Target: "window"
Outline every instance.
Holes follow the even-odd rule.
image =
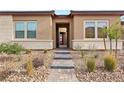
[[[16,22],[15,25],[15,38],[36,38],[36,35],[37,23],[36,21],[28,21],[22,22],[24,21],[18,21],[20,22]]]
[[[108,21],[102,20],[103,21],[97,20],[93,20],[91,21],[86,21],[85,24],[85,38],[103,38],[103,37],[107,38],[107,34],[106,36],[102,30],[103,28],[108,27]]]
[[[107,35],[103,33],[105,32],[102,31],[103,28],[107,28],[107,22],[97,22],[97,28],[98,38],[107,38]]]
[[[36,22],[28,22],[27,29],[27,38],[36,38]]]
[[[85,34],[86,38],[95,38],[95,22],[86,22],[85,25],[85,33],[86,35]]]
[[[15,33],[15,37],[18,38],[24,38],[24,34],[25,26],[24,22],[17,22],[16,24],[16,28],[14,29],[16,29]]]

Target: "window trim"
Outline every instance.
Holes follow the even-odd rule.
[[[85,20],[84,23],[84,34],[83,32],[84,36],[83,34],[85,40],[103,40],[103,38],[98,38],[98,34],[97,27],[98,27],[97,23],[100,22],[106,22],[107,23],[107,27],[109,27],[109,20]],[[86,27],[85,23],[87,22],[95,22],[95,38],[86,38],[86,34],[85,36],[86,31],[85,30]],[[104,39],[108,39],[108,35],[107,38]]]
[[[14,24],[14,38],[16,38],[16,28],[16,24],[17,22]],[[24,38],[17,38],[18,39],[24,39],[25,37],[25,27],[24,28]],[[24,23],[24,27],[25,25],[25,22],[24,21],[18,21],[19,22],[17,23],[22,22]]]
[[[37,24],[38,26],[37,21],[26,21],[26,29],[27,27],[26,31],[27,29],[26,34],[26,38],[29,39],[36,39],[37,37],[37,28],[38,28]],[[28,23],[30,23],[31,22],[35,22],[36,24],[36,37],[34,38],[28,38],[27,34],[28,30]]]
[[[34,20],[28,21],[30,20],[26,21],[20,21],[22,20],[18,21],[14,21],[14,29],[13,36],[13,40],[36,40],[37,39],[38,27],[38,22]],[[27,30],[28,22],[36,22],[36,38],[27,38],[27,34],[28,28]],[[25,27],[24,32],[24,38],[17,38],[15,37],[16,27],[16,23],[19,22],[24,22]]]

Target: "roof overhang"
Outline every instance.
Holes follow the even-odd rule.
[[[0,11],[0,15],[54,15],[54,11]]]
[[[71,16],[78,15],[85,15],[83,16],[88,15],[97,15],[95,16],[100,15],[108,15],[112,16],[110,15],[115,16],[113,15],[117,16],[121,16],[124,15],[124,11],[69,11],[72,12],[68,15],[56,15],[54,10],[50,11],[0,11],[0,15],[51,15],[55,17],[61,18],[65,18],[66,17],[67,18]]]
[[[124,11],[71,11],[71,13],[72,17],[74,15],[115,15],[120,16],[124,15]]]

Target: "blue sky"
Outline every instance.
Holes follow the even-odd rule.
[[[55,10],[55,13],[59,15],[66,15],[70,14],[70,10]]]
[[[113,0],[60,0],[62,1],[58,0],[0,0],[0,10],[124,10],[124,0],[114,0],[114,3]]]

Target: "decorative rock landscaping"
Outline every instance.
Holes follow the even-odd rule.
[[[79,81],[86,82],[124,82],[124,69],[123,64],[124,66],[124,60],[123,62],[124,58],[123,57],[124,55],[119,53],[118,58],[118,64],[114,72],[110,72],[104,69],[104,63],[103,61],[104,51],[95,51],[95,54],[96,52],[99,56],[96,61],[96,70],[94,72],[90,72],[90,73],[87,71],[85,57],[83,58],[82,59],[79,53],[80,52],[75,51],[72,52],[73,58],[74,63],[75,61],[75,73]]]
[[[27,71],[21,72],[23,71],[19,72],[15,72],[17,71],[14,72],[10,72],[12,73],[4,80],[2,81],[16,82],[38,82],[45,81],[47,77],[49,74],[48,68],[44,67],[46,66],[41,66],[43,67],[40,67],[35,70],[33,75],[29,76],[25,73]]]
[[[34,64],[39,64],[39,66],[37,65],[35,65],[36,67],[37,68],[33,67],[33,73],[30,77],[27,73],[27,69],[26,71],[25,65],[29,58],[28,59],[29,54],[22,54],[18,56],[19,55],[7,55],[3,54],[5,55],[1,54],[0,57],[1,55],[0,60],[0,67],[1,65],[0,74],[1,74],[0,77],[0,81],[7,82],[37,82],[46,81],[47,78],[49,74],[49,67],[52,61],[53,56],[53,52],[51,51],[47,51],[49,52],[45,53],[42,51],[32,51],[31,56],[32,54],[32,61],[36,63]],[[12,58],[11,59],[9,58],[10,59],[7,58],[8,56]],[[3,58],[7,59],[4,61],[3,61],[4,59]],[[1,59],[2,57],[2,61]]]

